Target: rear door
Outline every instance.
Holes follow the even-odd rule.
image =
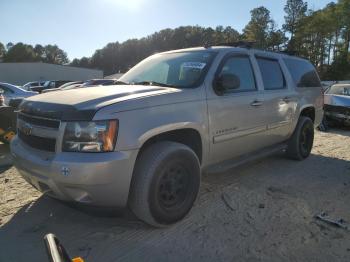
[[[250,55],[243,53],[234,52],[227,55],[223,58],[215,74],[214,79],[223,74],[229,74],[234,75],[238,78],[240,83],[239,88],[232,90],[228,90],[219,94],[214,91],[213,83],[208,89],[207,99],[208,107],[210,140],[211,138],[210,158],[213,164],[221,161],[239,156],[261,148],[264,144],[264,134],[266,130],[264,110],[264,99],[262,91],[257,84]]]
[[[267,144],[272,145],[285,141],[291,134],[293,117],[295,114],[295,106],[297,99],[297,94],[293,87],[288,82],[285,75],[285,71],[279,57],[271,56],[266,56],[256,55],[256,59],[261,76],[264,88],[264,92],[267,126],[267,136],[265,137]]]

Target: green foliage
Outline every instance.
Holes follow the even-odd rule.
[[[56,64],[65,64],[69,62],[67,54],[56,45],[50,45],[44,46],[38,45],[34,46],[21,43],[14,44],[10,42],[6,46],[6,50],[0,42],[0,58],[2,58],[3,62],[40,62],[38,61]]]
[[[1,61],[6,52],[5,46],[0,42],[0,61]]]
[[[143,38],[139,39],[131,39],[122,43],[116,42],[107,44],[104,48],[95,51],[95,52],[91,58],[74,59],[71,65],[85,67],[102,69],[106,75],[118,72],[125,72],[141,60],[154,53],[168,50],[199,46],[212,45],[222,43],[234,42],[240,40],[240,33],[231,27],[225,27],[219,26],[214,29],[210,27],[206,28],[198,26],[187,26],[173,29],[165,29]]]
[[[338,3],[331,3],[321,10],[313,11],[309,11],[308,14],[301,17],[296,25],[294,37],[289,41],[288,48],[309,59],[317,67],[322,79],[329,80],[342,80],[349,79],[350,71],[349,49],[350,39],[350,0],[339,0]]]
[[[269,29],[274,23],[271,18],[270,15],[270,11],[264,7],[262,6],[251,10],[251,19],[243,31],[243,36],[244,40],[251,41],[255,41],[256,43],[256,47],[261,48],[267,48],[268,46]]]
[[[283,30],[290,33],[292,38],[294,37],[296,30],[301,19],[305,17],[307,9],[307,3],[302,0],[287,0],[287,2],[284,8],[284,10],[286,14],[284,18],[285,18],[285,23],[283,26]]]
[[[17,43],[17,44],[10,47],[6,53],[4,57],[4,62],[33,62],[37,61],[36,52],[35,54],[34,49],[31,45],[27,45],[22,43]]]
[[[69,62],[67,55],[67,54],[56,45],[48,45],[43,48],[42,58],[43,62],[51,63],[56,64],[65,64]]]

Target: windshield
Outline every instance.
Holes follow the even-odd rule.
[[[210,51],[193,51],[191,52],[186,52],[166,53],[154,55],[142,61],[119,79],[120,81],[131,84],[140,84],[151,83],[153,82],[161,85],[185,88],[195,87],[201,84],[212,61],[216,54],[216,52]]]
[[[339,95],[350,96],[350,85],[338,86],[339,85],[330,87],[328,91],[327,90],[327,94]]]

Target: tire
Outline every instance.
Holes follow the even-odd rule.
[[[326,118],[327,117],[323,117],[322,121],[318,127],[318,130],[322,132],[327,132],[329,128],[328,126],[328,122]]]
[[[301,161],[307,158],[310,154],[313,146],[314,136],[314,125],[312,121],[309,117],[301,116],[298,122],[293,134],[288,143],[287,154],[290,158]]]
[[[192,207],[198,193],[200,185],[200,164],[197,156],[189,147],[178,143],[165,141],[151,145],[142,152],[137,161],[133,176],[129,198],[129,207],[138,218],[151,225],[157,227],[163,227],[168,226],[179,221],[185,217]]]

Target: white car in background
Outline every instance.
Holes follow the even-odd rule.
[[[38,92],[28,91],[25,90],[18,86],[13,85],[8,83],[4,83],[0,82],[0,89],[3,90],[3,94],[5,103],[5,105],[9,105],[10,100],[13,99],[26,98],[38,94]]]
[[[34,82],[29,82],[22,86],[22,89],[29,91],[31,91],[31,88],[34,87],[42,86],[44,85],[46,81],[36,81]]]

